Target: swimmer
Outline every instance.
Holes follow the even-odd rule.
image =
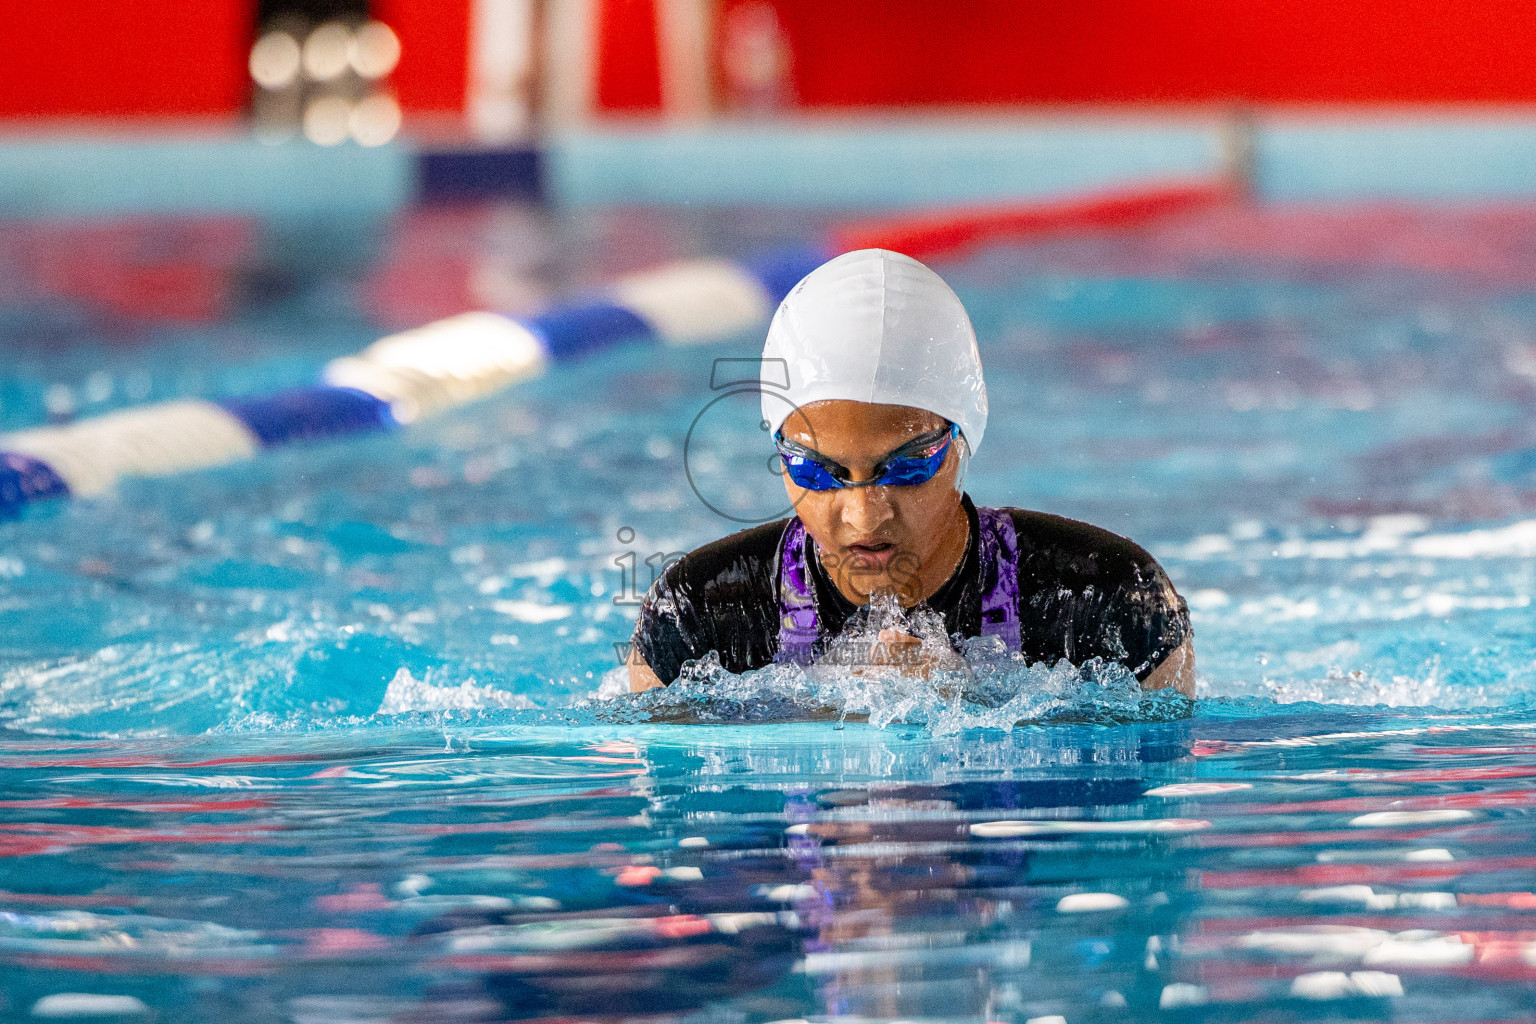
[[[877,599],[938,614],[950,638],[988,637],[1031,662],[1119,662],[1145,687],[1194,694],[1195,664],[1188,608],[1156,561],[1132,541],[1088,524],[1032,510],[977,507],[963,489],[965,465],[982,443],[989,408],[974,331],[961,301],[936,273],[909,257],[883,250],[860,250],[833,259],[804,278],[778,308],[763,351],[762,413],[784,467],[784,486],[797,515],[743,531],[698,548],[664,569],[640,608],[629,665],[632,692],[665,685],[677,679],[685,662],[716,652],[724,668],[736,674],[778,662],[815,663],[829,643]],[[872,649],[871,663],[914,665],[923,675],[935,662],[915,636],[887,628]]]

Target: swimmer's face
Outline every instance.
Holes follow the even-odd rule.
[[[895,592],[907,607],[929,596],[950,577],[965,552],[969,528],[956,480],[962,459],[959,440],[951,445],[940,470],[928,482],[907,486],[881,486],[810,491],[799,487],[785,474],[786,491],[804,525],[816,543],[822,563],[845,597],[862,605],[876,592]],[[943,427],[946,422],[936,414],[911,407],[838,400],[812,403],[792,413],[782,426],[782,435],[846,467],[853,482],[869,480],[884,457],[914,438]]]

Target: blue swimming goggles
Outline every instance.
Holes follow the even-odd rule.
[[[782,432],[775,435],[775,441],[788,476],[798,487],[814,491],[879,486],[911,486],[927,482],[938,472],[952,443],[960,434],[958,423],[918,436],[890,453],[876,466],[871,479],[859,482],[850,481],[848,469],[813,450],[783,437]]]

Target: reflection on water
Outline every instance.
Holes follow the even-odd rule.
[[[76,1005],[38,1002],[68,992],[120,1017],[175,1021],[820,1020],[1066,1021],[1352,1019],[1451,1021],[1509,1019],[1526,1009],[1536,970],[1536,862],[1524,837],[1536,767],[1536,726],[1514,717],[1381,717],[1379,711],[1290,714],[1215,704],[1183,722],[931,734],[913,727],[806,725],[382,730],[272,740],[76,741],[10,737],[0,769],[0,988],[9,1016]]]

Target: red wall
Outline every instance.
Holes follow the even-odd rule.
[[[813,107],[948,104],[1172,102],[1536,102],[1536,0],[950,0],[718,0],[723,12],[748,3],[768,3],[777,10],[792,55],[790,93],[798,104]],[[244,109],[248,90],[245,64],[255,0],[10,0],[0,18],[0,117],[229,115]],[[470,0],[376,0],[376,12],[401,35],[404,54],[393,85],[408,112],[461,111],[464,103]],[[618,113],[655,110],[660,103],[654,0],[600,0],[598,106]]]
[[[401,61],[391,77],[391,84],[403,109],[408,112],[458,112],[464,109],[467,85],[470,0],[373,0],[372,14],[395,30],[401,41]]]
[[[236,115],[245,109],[250,87],[246,61],[254,34],[255,0],[9,0],[0,14],[0,118]],[[402,61],[391,81],[404,108],[413,112],[463,110],[466,84],[469,0],[375,0],[375,13],[398,31],[402,41]]]
[[[622,112],[657,110],[661,104],[661,93],[655,0],[602,0],[599,13],[597,38],[598,70],[595,92],[596,105],[603,110]]]
[[[890,104],[970,104],[1250,100],[1260,102],[1536,102],[1536,3],[1531,0],[1026,0],[767,0],[777,9],[793,54],[793,87],[802,105],[844,107]],[[729,5],[765,0],[724,0]]]
[[[248,89],[246,62],[254,21],[254,4],[239,0],[9,0],[0,12],[0,117],[214,115],[234,113],[244,107]]]

